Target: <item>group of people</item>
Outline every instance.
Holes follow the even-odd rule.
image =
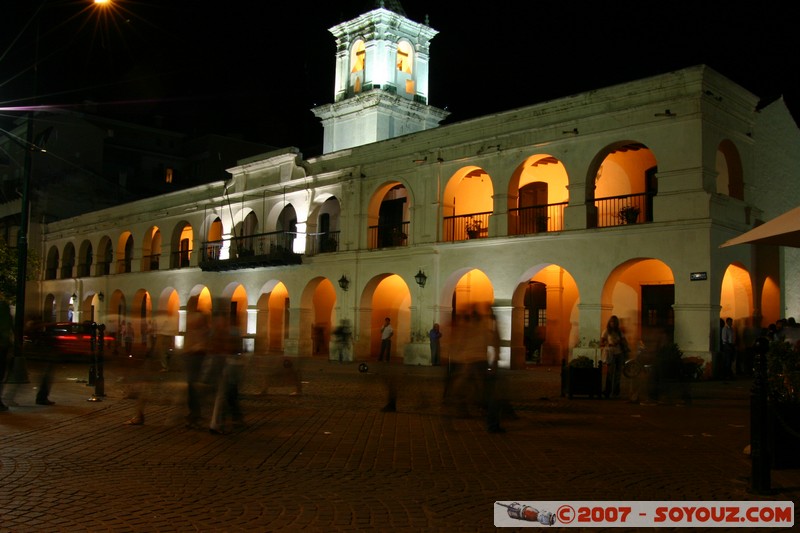
[[[245,358],[242,354],[242,335],[234,320],[220,313],[210,316],[197,312],[188,317],[183,354],[186,374],[186,397],[188,412],[186,419],[186,427],[192,429],[206,429],[213,434],[223,434],[245,425],[243,413],[239,400],[240,388],[244,375]],[[125,423],[129,425],[143,425],[145,420],[145,407],[147,396],[155,392],[152,388],[157,387],[159,381],[156,377],[157,368],[163,368],[163,357],[152,354],[143,361],[143,373],[135,383],[137,399],[134,416]]]
[[[490,311],[484,312],[474,309],[470,313],[462,314],[452,326],[452,341],[448,346],[449,354],[448,365],[443,388],[443,404],[457,410],[457,414],[467,416],[473,407],[485,412],[487,431],[491,433],[505,433],[501,423],[501,415],[510,413],[510,404],[505,399],[498,367],[500,341],[495,317]],[[401,371],[390,366],[382,371],[387,389],[387,401],[381,410],[385,412],[396,412]],[[443,335],[438,322],[428,332],[432,366],[439,366],[441,362],[441,340]],[[377,360],[389,362],[390,340],[393,334],[391,320],[387,316],[381,329],[381,349]]]

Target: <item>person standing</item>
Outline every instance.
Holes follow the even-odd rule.
[[[381,329],[381,342],[379,358],[379,362],[382,361],[385,353],[386,361],[388,363],[390,359],[391,343],[391,339],[393,335],[393,329],[390,323],[390,317],[385,317],[384,324]]]
[[[431,366],[440,366],[440,341],[442,334],[438,323],[434,323],[432,328],[429,332],[430,345],[431,355]]]
[[[605,398],[614,397],[619,397],[620,393],[620,384],[622,368],[624,364],[626,354],[629,352],[627,342],[621,329],[619,320],[616,315],[612,315],[609,319],[606,327],[601,336],[600,345],[603,350],[605,362],[608,367],[607,372],[604,394]]]
[[[721,353],[722,358],[721,362],[720,377],[722,379],[730,379],[732,376],[732,372],[731,368],[735,358],[735,341],[736,341],[732,318],[728,317],[725,321],[725,326],[722,328],[721,335],[722,348]]]
[[[350,353],[350,345],[352,334],[349,319],[342,319],[339,326],[334,330],[335,344],[339,363],[341,363],[345,360],[351,360]]]

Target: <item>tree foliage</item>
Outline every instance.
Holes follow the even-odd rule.
[[[4,240],[0,240],[0,297],[12,304],[16,304],[17,288],[18,262],[17,249],[11,247]],[[39,261],[37,257],[29,251],[28,254],[27,269],[26,276],[28,281],[37,278],[39,270]]]

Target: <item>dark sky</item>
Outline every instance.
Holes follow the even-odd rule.
[[[323,130],[309,109],[333,100],[335,43],[327,28],[363,12],[374,3],[363,0],[332,2],[296,2],[242,1],[225,3],[179,0],[116,0],[115,9],[101,17],[88,0],[0,0],[0,107],[29,103],[33,90],[32,64],[38,56],[36,91],[38,104],[74,105],[88,98],[99,103],[100,112],[142,122],[163,116],[165,127],[188,132],[239,133],[252,140],[280,146],[297,145],[309,156],[319,152]],[[401,1],[409,19],[422,22],[428,14],[430,25],[440,33],[431,42],[430,103],[453,113],[448,123],[535,103],[703,63],[709,65],[768,102],[782,94],[793,111],[798,106],[800,66],[797,24],[788,2],[614,1],[539,0],[494,2],[478,9],[441,2]],[[33,48],[38,28],[38,54]]]

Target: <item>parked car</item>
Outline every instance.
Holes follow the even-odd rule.
[[[52,356],[53,360],[62,361],[91,362],[94,354],[92,350],[92,322],[85,321],[80,323],[70,322],[46,323],[26,332],[24,343],[24,352],[26,356],[35,359],[48,359]],[[110,355],[113,349],[115,341],[114,335],[105,331],[103,341],[104,354]],[[94,349],[99,352],[99,344],[96,336]]]

